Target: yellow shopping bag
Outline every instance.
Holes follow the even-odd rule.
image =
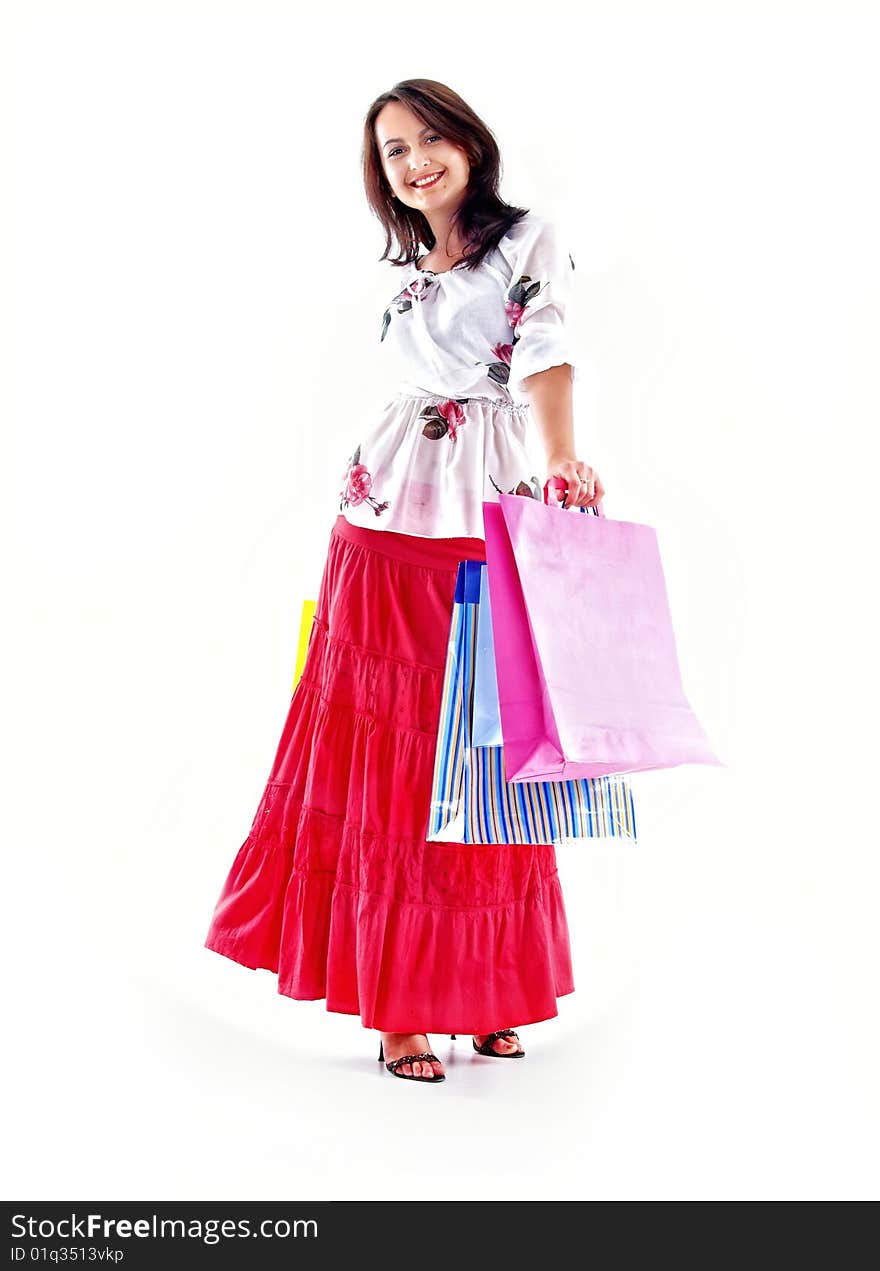
[[[316,601],[306,599],[303,603],[298,641],[298,645],[292,691],[296,688],[297,683],[300,678],[307,653],[316,605]]]

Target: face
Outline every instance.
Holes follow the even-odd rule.
[[[464,150],[446,139],[439,131],[429,126],[406,106],[398,102],[389,102],[381,110],[375,121],[375,133],[385,173],[392,191],[404,204],[421,211],[430,218],[430,212],[451,211],[460,203],[466,191],[470,166]],[[421,186],[413,184],[418,178],[441,173],[438,179]]]

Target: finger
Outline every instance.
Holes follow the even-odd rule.
[[[573,481],[569,487],[569,497],[566,506],[568,508],[578,508],[583,486],[579,481]]]
[[[585,506],[593,506],[600,501],[604,493],[600,478],[596,475],[594,479],[593,490]]]

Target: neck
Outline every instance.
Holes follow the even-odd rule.
[[[452,223],[452,214],[436,213],[426,217],[430,226],[436,245],[432,250],[440,257],[444,256],[449,260],[458,259],[463,253],[465,249],[465,243],[460,237],[457,229]]]

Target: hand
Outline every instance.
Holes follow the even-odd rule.
[[[575,458],[549,456],[547,463],[547,480],[553,477],[559,477],[567,483],[567,496],[562,504],[565,508],[578,507],[589,507],[598,504],[606,492],[598,475],[589,465]],[[557,492],[550,490],[549,497],[557,497]]]

